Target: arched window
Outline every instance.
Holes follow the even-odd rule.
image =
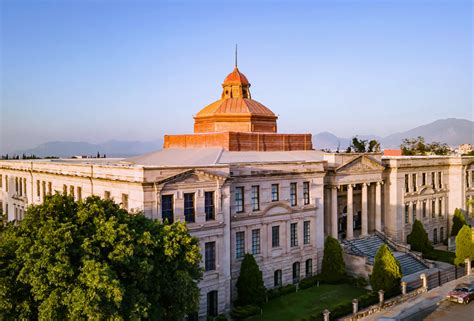
[[[294,263],[293,264],[293,283],[295,284],[299,282],[300,278],[300,262],[296,262]]]
[[[282,286],[282,271],[280,270],[276,270],[274,273],[274,285],[275,287],[279,287]]]
[[[305,270],[306,274],[305,272],[306,277],[308,277],[312,276],[313,272],[312,261],[312,259],[307,259],[305,263]]]

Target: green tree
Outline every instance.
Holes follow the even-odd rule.
[[[464,215],[460,209],[456,208],[453,217],[453,223],[451,231],[451,236],[456,236],[463,226],[467,224]]]
[[[395,290],[400,284],[401,276],[402,278],[400,263],[395,258],[391,252],[387,245],[383,244],[379,249],[375,257],[373,269],[370,279],[371,285],[373,290],[377,291],[381,289],[385,291],[385,292]]]
[[[455,239],[456,245],[456,257],[453,264],[457,265],[462,264],[466,258],[471,258],[471,261],[474,257],[474,245],[472,239],[472,233],[471,229],[468,225],[464,225],[460,230]]]
[[[338,240],[330,236],[328,236],[325,241],[324,248],[324,253],[322,263],[321,275],[324,280],[329,283],[335,283],[339,281],[344,277],[346,273],[345,264],[343,257],[343,253],[342,249]]]
[[[237,305],[243,306],[248,305],[256,305],[261,307],[265,301],[266,291],[263,280],[262,274],[256,261],[252,254],[246,253],[241,265],[239,277],[236,284],[238,295],[237,301]]]
[[[182,320],[185,314],[197,310],[199,298],[197,282],[201,278],[199,241],[189,235],[184,223],[165,224],[146,218],[142,215],[131,215],[111,201],[90,197],[80,202],[74,202],[73,198],[57,194],[46,198],[44,204],[29,207],[25,218],[16,225],[10,223],[0,235],[0,319],[56,320],[87,319],[127,320],[131,319],[168,320]]]
[[[433,249],[433,247],[428,238],[428,235],[424,228],[422,223],[416,219],[412,226],[412,231],[407,237],[407,243],[411,245],[411,249],[418,252],[427,253]]]
[[[369,141],[367,149],[367,152],[371,153],[372,152],[380,152],[380,142],[374,139],[373,139]]]

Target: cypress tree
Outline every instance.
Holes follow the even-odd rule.
[[[343,257],[343,253],[342,249],[338,240],[330,236],[329,235],[326,239],[324,247],[324,253],[323,257],[321,275],[324,280],[329,283],[335,283],[341,280],[344,276],[346,272],[345,269],[345,263]]]
[[[460,209],[456,208],[453,217],[453,223],[451,232],[451,236],[456,236],[463,226],[466,225],[466,221],[464,215]]]
[[[456,237],[456,257],[454,261],[455,265],[458,265],[464,263],[464,260],[469,257],[469,258],[474,259],[474,247],[472,239],[472,233],[471,229],[468,225],[464,225],[460,230]]]
[[[391,252],[387,245],[383,244],[379,249],[375,257],[373,269],[372,273],[370,276],[370,280],[373,291],[378,291],[382,289],[386,292],[394,290],[399,286],[401,277],[402,277],[400,263],[395,258]]]
[[[246,305],[256,305],[261,307],[265,301],[266,291],[263,280],[262,274],[256,261],[252,254],[246,253],[241,265],[239,277],[236,284],[238,295],[236,304],[241,306]]]
[[[407,237],[407,241],[411,246],[411,250],[420,252],[427,253],[433,249],[433,247],[428,238],[428,235],[424,228],[422,223],[416,219],[412,226],[412,231]]]

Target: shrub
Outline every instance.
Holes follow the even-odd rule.
[[[315,275],[315,276],[308,277],[300,281],[299,286],[300,289],[306,289],[315,286],[319,281],[320,283],[322,279],[319,275]]]
[[[428,238],[428,235],[424,228],[422,223],[416,219],[412,226],[412,230],[410,234],[409,234],[407,238],[407,242],[411,245],[411,250],[426,253],[432,250],[433,248]]]
[[[285,286],[277,288],[267,290],[267,294],[268,300],[271,300],[287,294],[296,292],[296,286],[292,284],[290,284]]]
[[[400,264],[395,258],[391,252],[387,245],[383,244],[379,249],[376,254],[374,262],[373,271],[370,277],[371,286],[374,291],[378,291],[382,288],[386,293],[396,288],[399,288],[400,282],[401,276],[402,278]]]
[[[359,302],[359,309],[362,309],[370,306],[375,304],[379,302],[378,293],[373,291],[363,295],[358,298]]]
[[[280,295],[285,295],[287,294],[296,292],[296,286],[294,284],[290,284],[282,287],[280,287]]]
[[[454,260],[456,256],[455,253],[441,250],[434,249],[423,255],[424,258],[437,261],[445,262],[450,264],[454,264]]]
[[[329,235],[326,239],[324,247],[324,253],[323,257],[321,275],[324,280],[329,283],[336,283],[344,277],[345,273],[345,265],[343,257],[343,252],[338,240],[330,236]]]
[[[464,225],[466,225],[466,221],[464,215],[461,210],[456,208],[453,217],[453,223],[451,232],[451,236],[457,236],[459,232]]]
[[[330,311],[331,313],[330,315],[331,319],[336,319],[345,316],[349,314],[352,314],[353,311],[352,302],[348,302],[346,303],[342,303],[337,305]]]
[[[238,320],[244,319],[261,313],[261,309],[259,306],[253,305],[243,305],[245,306],[241,306],[235,307],[233,308],[230,314],[233,319]]]
[[[458,265],[464,263],[464,260],[468,257],[472,259],[474,258],[474,248],[472,240],[472,235],[471,228],[465,224],[460,230],[456,237],[456,256],[454,262],[454,264]]]
[[[238,295],[237,301],[237,305],[256,305],[261,307],[265,301],[265,297],[266,291],[263,281],[262,274],[255,259],[253,255],[246,253],[241,265],[239,277],[236,284]]]

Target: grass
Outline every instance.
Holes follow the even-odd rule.
[[[320,314],[325,309],[329,309],[341,303],[349,302],[358,297],[368,292],[368,291],[362,288],[346,284],[341,284],[331,285],[323,284],[318,287],[316,286],[280,297],[270,301],[263,306],[263,315],[255,316],[247,320],[269,320],[276,321],[297,320],[312,314]]]
[[[427,259],[444,262],[451,264],[454,264],[455,254],[456,253],[440,250],[434,249],[428,253],[424,254],[423,257]]]

